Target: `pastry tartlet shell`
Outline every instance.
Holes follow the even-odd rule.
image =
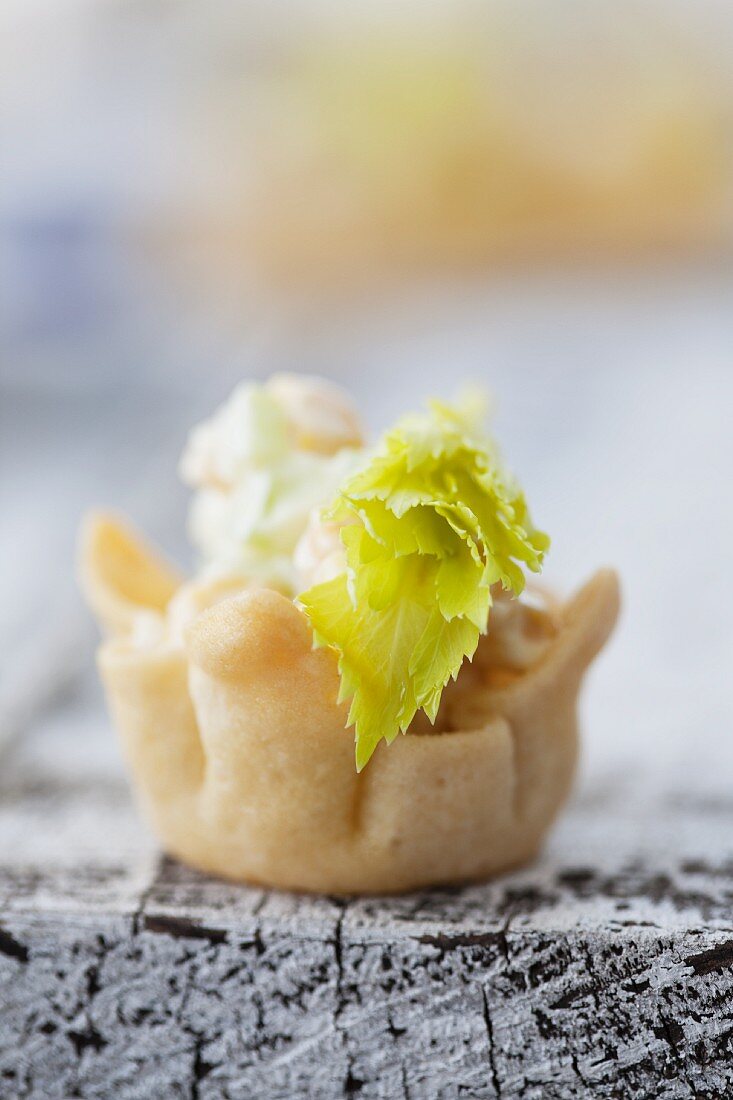
[[[166,852],[197,868],[231,879],[272,887],[343,894],[389,892],[482,879],[533,858],[569,792],[578,756],[577,699],[584,673],[609,636],[620,608],[616,573],[602,570],[559,610],[559,630],[540,662],[501,688],[475,687],[461,695],[460,729],[398,737],[390,747],[382,742],[362,774],[355,771],[353,733],[345,728],[347,708],[337,702],[339,680],[334,653],[313,647],[309,621],[294,602],[264,587],[246,590],[194,615],[181,641],[164,629],[141,643],[134,629],[143,611],[161,620],[182,579],[122,524],[100,515],[86,523],[82,539],[81,578],[87,597],[108,636],[97,658],[111,711],[141,808]]]

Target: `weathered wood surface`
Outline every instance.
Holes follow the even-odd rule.
[[[160,857],[134,815],[118,764],[92,710],[86,728],[73,729],[72,710],[3,762],[0,792],[0,1097],[143,1099],[293,1097],[524,1098],[604,1097],[723,1098],[733,1093],[733,796],[702,787],[609,777],[605,785],[587,785],[557,829],[539,863],[488,885],[388,899],[315,899],[268,893],[213,881]]]
[[[725,472],[733,467],[731,271],[626,272],[599,283],[585,269],[572,277],[507,279],[395,304],[392,289],[384,315],[332,310],[328,325],[274,325],[287,341],[272,357],[298,367],[311,363],[354,384],[359,404],[374,426],[383,426],[427,393],[451,394],[451,379],[484,378],[500,398],[500,435],[537,508],[537,520],[555,535],[548,580],[566,587],[605,561],[620,568],[626,608],[616,639],[595,670],[586,703],[585,766],[578,798],[551,837],[541,863],[487,886],[386,901],[339,902],[269,895],[212,882],[164,862],[135,820],[99,699],[53,713],[14,756],[0,758],[0,1100],[84,1097],[366,1097],[727,1097],[732,1095],[733,793],[730,664],[733,640],[730,592],[731,509],[725,506]],[[0,739],[27,724],[83,656],[84,613],[64,603],[73,585],[72,543],[79,512],[96,500],[121,507],[169,549],[183,551],[182,504],[172,474],[186,429],[252,367],[261,370],[270,338],[255,329],[248,349],[237,324],[231,356],[201,344],[200,317],[192,328],[140,354],[119,349],[116,330],[95,345],[66,395],[58,380],[68,356],[48,356],[49,389],[39,387],[39,367],[22,364],[0,404],[0,475],[3,479],[0,570]]]

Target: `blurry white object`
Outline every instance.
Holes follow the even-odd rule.
[[[48,609],[43,621],[38,623],[36,630],[16,641],[3,657],[0,685],[0,750],[28,728],[55,702],[57,698],[80,674],[88,662],[89,649],[94,631],[76,598],[60,599]]]

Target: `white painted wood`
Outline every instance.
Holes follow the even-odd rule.
[[[107,736],[84,726],[80,706],[71,703],[50,725],[7,758],[0,787],[0,1096],[33,1098],[266,1097],[521,1097],[724,1097],[733,1085],[733,803],[689,784],[684,774],[632,788],[619,775],[577,797],[538,863],[491,883],[389,899],[307,898],[216,882],[160,857],[137,819]]]

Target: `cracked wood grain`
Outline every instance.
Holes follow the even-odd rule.
[[[544,929],[551,889],[527,893],[529,910],[519,907],[517,881],[464,891],[438,891],[409,899],[351,901],[255,895],[201,877],[165,860],[139,913],[109,916],[19,910],[5,918],[0,970],[0,1096],[41,1098],[174,1096],[208,1098],[323,1096],[536,1098],[605,1097],[720,1098],[733,1088],[733,973],[730,928],[624,926],[564,930]],[[513,923],[502,933],[504,905],[513,905]],[[185,911],[174,914],[177,891],[189,898]]]
[[[432,1100],[560,1100],[577,1097],[719,1100],[733,1093],[733,802],[649,789],[634,803],[627,789],[576,803],[561,824],[545,856],[532,866],[484,885],[424,892],[391,899],[304,898],[210,880],[160,855],[138,824],[119,774],[66,768],[50,749],[45,762],[30,753],[0,775],[0,1099],[21,1100],[192,1098],[196,1100],[293,1100],[297,1097]]]

